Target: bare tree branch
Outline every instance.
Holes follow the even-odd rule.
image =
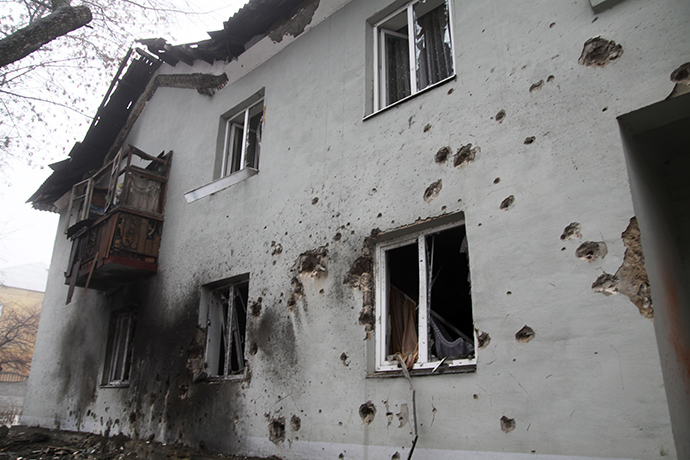
[[[24,95],[18,94],[3,90],[0,90],[0,93],[3,93],[12,96],[25,99],[43,102],[58,106],[72,111],[87,118],[91,118],[92,117],[79,111],[68,105],[53,101],[41,98]]]
[[[49,42],[89,23],[92,19],[92,14],[88,7],[82,5],[74,7],[68,6],[62,6],[50,14],[35,21],[27,26],[0,40],[0,68],[27,56]]]
[[[30,368],[32,354],[40,316],[40,306],[22,307],[18,305],[5,305],[0,318],[0,370],[13,371],[27,375]]]

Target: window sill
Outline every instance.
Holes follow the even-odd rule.
[[[101,388],[128,388],[129,386],[129,382],[114,382],[112,383],[103,384],[102,383]]]
[[[395,102],[385,107],[381,108],[376,111],[369,114],[363,117],[363,122],[377,115],[401,104],[437,87],[441,86],[447,83],[456,79],[458,75],[454,74],[446,78],[417,92]]]
[[[442,366],[437,369],[431,368],[413,369],[408,371],[410,376],[425,376],[450,374],[471,373],[476,371],[476,364],[466,364],[468,365],[456,366]],[[404,377],[404,374],[400,368],[395,370],[380,370],[367,375],[366,378],[370,379],[377,378],[387,378]]]
[[[199,383],[218,384],[228,382],[243,382],[247,380],[246,376],[243,372],[243,374],[227,376],[210,376],[203,380],[202,380],[195,383]]]
[[[234,173],[216,180],[208,184],[186,193],[184,196],[187,202],[190,203],[205,197],[241,182],[259,173],[258,170],[250,167],[246,167]]]

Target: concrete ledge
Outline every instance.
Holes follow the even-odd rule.
[[[623,1],[624,0],[589,0],[593,11],[597,14],[605,10],[610,8]]]

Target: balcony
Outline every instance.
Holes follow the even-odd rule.
[[[67,304],[71,301],[75,287],[105,290],[140,279],[156,275],[158,264],[158,256],[163,226],[165,197],[172,152],[153,157],[132,146],[121,149],[115,158],[87,179],[74,185],[71,193],[65,232],[72,241],[72,248],[68,267],[65,276],[69,289]]]

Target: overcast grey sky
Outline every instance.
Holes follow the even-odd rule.
[[[34,168],[18,163],[9,165],[5,175],[10,184],[0,183],[0,267],[5,267],[28,264],[38,262],[50,263],[58,218],[57,214],[34,210],[25,202],[50,174],[51,170],[45,164],[43,169]],[[193,3],[195,8],[207,14],[191,14],[179,19],[180,26],[176,31],[176,43],[187,43],[208,39],[207,31],[221,30],[225,21],[247,2],[243,0],[233,0],[222,2],[215,0],[198,0]],[[94,114],[103,96],[99,95],[95,100],[90,114]],[[162,30],[159,36],[170,37],[168,31]],[[81,133],[78,138],[81,139],[85,133]],[[68,153],[72,146],[67,145]],[[188,9],[184,5],[179,9]],[[61,231],[59,237],[64,237]]]

